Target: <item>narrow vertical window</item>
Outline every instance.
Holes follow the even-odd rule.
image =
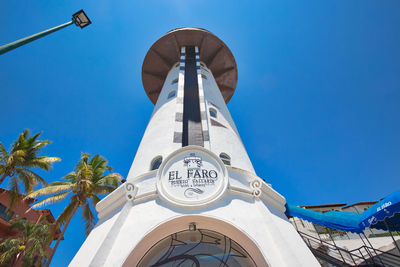
[[[171,84],[175,84],[178,83],[178,78],[177,78],[173,80]]]
[[[171,91],[168,95],[167,99],[170,99],[176,96],[176,91],[174,90],[175,91]]]
[[[227,154],[223,153],[221,153],[219,157],[220,157],[220,158],[223,162],[225,165],[229,165],[230,167],[231,163],[231,159]]]
[[[196,55],[194,46],[186,46],[184,73],[184,90],[183,113],[183,119],[182,146],[195,145],[200,146],[204,146],[204,140],[202,128],[199,94],[198,81],[198,76],[196,62]]]
[[[150,170],[155,170],[159,168],[162,162],[162,156],[157,156],[157,157],[153,159],[151,163]]]
[[[217,110],[213,108],[210,108],[209,111],[210,116],[214,118],[217,118]]]

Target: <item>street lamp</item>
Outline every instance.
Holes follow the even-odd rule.
[[[91,22],[87,15],[86,14],[83,10],[81,10],[72,15],[72,20],[75,24],[81,28],[83,28],[91,24]]]
[[[83,10],[81,10],[72,15],[72,20],[68,22],[47,30],[41,32],[24,38],[18,40],[8,44],[1,46],[0,47],[0,55],[26,44],[43,37],[49,34],[59,30],[73,24],[80,27],[80,28],[84,28],[92,23]]]

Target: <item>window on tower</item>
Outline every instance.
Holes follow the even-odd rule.
[[[171,84],[175,84],[178,83],[178,78],[177,78],[173,80]]]
[[[203,74],[201,74],[201,75],[203,79],[207,79],[207,76]]]
[[[162,156],[158,156],[154,158],[151,163],[150,170],[155,170],[159,168],[162,162]]]
[[[168,95],[167,99],[170,99],[176,96],[176,91],[174,90],[175,91],[171,91]]]
[[[211,117],[216,118],[217,118],[217,110],[213,108],[209,108],[209,113]]]
[[[225,165],[229,165],[230,167],[231,163],[231,159],[227,154],[223,153],[222,152],[219,156],[221,160],[222,160]]]

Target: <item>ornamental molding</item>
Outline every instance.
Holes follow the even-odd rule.
[[[159,171],[152,171],[136,177],[121,185],[97,204],[96,209],[99,218],[103,218],[127,202],[133,205],[146,201],[159,198],[164,201],[175,206],[184,207],[191,209],[209,206],[217,202],[223,195],[234,197],[235,195],[249,199],[259,199],[273,206],[279,210],[284,211],[286,202],[285,198],[274,190],[270,185],[253,173],[237,168],[229,166],[224,166],[226,173],[227,187],[222,189],[221,195],[217,195],[209,200],[199,204],[190,204],[175,203],[166,197],[161,195],[158,185],[160,177],[157,175],[161,169],[161,165]],[[195,168],[202,168],[204,161],[202,157],[196,154],[192,159],[190,153],[188,157],[182,157],[182,164],[187,164],[183,167],[187,170],[192,167],[193,177]],[[168,157],[165,161],[167,163]]]
[[[257,198],[259,198],[262,194],[262,189],[261,191],[262,185],[262,181],[259,179],[254,179],[254,180],[250,182],[250,186],[253,190],[252,195]]]
[[[127,201],[133,201],[137,193],[138,189],[135,185],[129,182],[124,183],[125,195]]]

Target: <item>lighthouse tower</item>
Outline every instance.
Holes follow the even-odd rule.
[[[268,266],[320,266],[284,214],[286,200],[262,179],[257,176],[226,105],[234,93],[238,78],[236,62],[229,48],[217,37],[208,31],[200,28],[180,28],[167,33],[152,45],[145,58],[142,69],[142,78],[145,91],[155,107],[125,183],[97,204],[98,222],[72,261],[69,266]]]

